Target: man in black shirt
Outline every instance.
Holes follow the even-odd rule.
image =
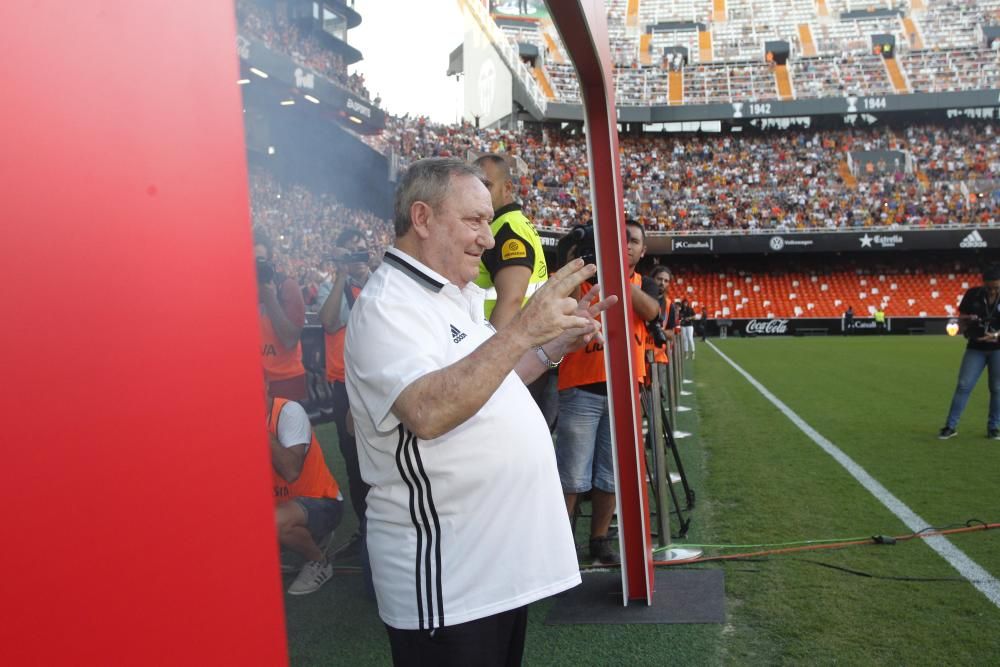
[[[940,430],[939,439],[944,440],[957,435],[957,424],[964,410],[971,392],[985,368],[988,368],[990,398],[987,431],[987,438],[1000,440],[1000,266],[993,266],[984,271],[982,276],[983,286],[968,289],[959,306],[959,325],[968,341],[959,372],[958,382],[945,426]]]

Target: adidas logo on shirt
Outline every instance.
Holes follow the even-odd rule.
[[[458,343],[466,338],[466,334],[461,332],[458,328],[453,325],[450,325],[451,333],[454,343]]]
[[[960,248],[985,248],[988,244],[982,237],[978,230],[974,230],[965,237],[960,243]]]

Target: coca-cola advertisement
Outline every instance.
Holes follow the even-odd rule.
[[[843,336],[874,335],[881,332],[876,328],[873,318],[859,318],[854,320],[852,326],[846,328],[843,318],[776,318],[749,319],[739,318],[723,318],[706,321],[708,336],[722,336],[725,329],[725,336],[750,337],[796,336],[816,336],[831,335]],[[943,335],[949,318],[911,318],[889,317],[884,333],[891,334],[911,335],[928,333]]]
[[[753,319],[748,321],[745,327],[745,333],[748,335],[787,335],[790,333],[789,328],[789,319]]]

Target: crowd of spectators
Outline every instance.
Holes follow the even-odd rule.
[[[252,0],[238,0],[236,5],[239,29],[264,43],[269,49],[283,53],[300,65],[307,67],[366,100],[370,99],[363,74],[347,74],[347,67],[342,57],[323,44],[317,36],[301,29],[288,19],[283,12],[255,4]]]
[[[726,3],[726,20],[718,20],[711,2],[657,0],[641,4],[639,24],[652,30],[644,53],[639,33],[627,28],[624,2],[606,0],[618,105],[659,105],[668,103],[668,71],[682,68],[684,75],[683,103],[755,102],[778,99],[776,79],[764,60],[762,45],[769,40],[787,40],[791,47],[789,74],[795,99],[853,95],[882,95],[896,92],[881,56],[871,54],[872,34],[891,34],[896,37],[898,62],[914,93],[994,88],[1000,80],[998,49],[984,48],[979,28],[1000,21],[1000,0],[948,0],[933,3],[920,15],[898,14],[863,16],[848,20],[820,20],[815,3],[808,0],[783,1],[735,0]],[[559,102],[579,103],[579,88],[573,68],[562,60],[543,57],[542,64]],[[511,41],[534,43],[542,54],[549,53],[542,32],[530,23],[526,26],[500,26]],[[681,47],[688,51],[688,63],[680,68],[663,58],[664,48]],[[678,29],[675,22],[698,21],[712,37],[704,55],[696,27]],[[802,25],[810,25],[810,48],[804,47],[799,30]],[[831,16],[852,8],[848,5],[829,5]],[[656,29],[659,21],[671,27]]]
[[[345,229],[351,227],[358,229],[364,234],[373,257],[380,257],[392,242],[393,234],[390,222],[365,211],[346,207],[329,194],[318,194],[299,185],[285,184],[263,169],[251,169],[250,176],[251,215],[254,226],[263,229],[273,241],[275,253],[274,264],[279,272],[298,281],[303,288],[306,304],[312,311],[323,305],[315,302],[323,282],[333,282],[333,265],[326,259],[331,253],[338,235]]]
[[[739,135],[723,134],[621,136],[620,144],[626,210],[652,232],[757,231],[784,231],[878,226],[891,228],[1000,223],[1000,140],[995,123],[967,121],[946,125],[916,125],[904,129],[878,128],[832,130],[797,130]],[[523,166],[516,176],[518,193],[528,217],[542,228],[564,228],[591,220],[587,146],[581,135],[545,130],[477,129],[470,125],[435,125],[424,118],[389,117],[384,133],[372,141],[381,150],[395,155],[400,170],[420,157],[447,156],[466,158],[493,151],[517,156]],[[328,269],[323,261],[338,233],[347,225],[363,230],[376,257],[392,242],[391,224],[368,213],[345,208],[329,195],[316,194],[298,186],[285,186],[264,171],[251,173],[252,206],[255,223],[263,226],[277,241],[279,269],[307,284]],[[884,150],[910,155],[916,169],[907,172],[905,164],[893,162],[871,172],[845,173],[849,153]]]
[[[1000,84],[1000,64],[995,51],[979,49],[965,49],[963,50],[935,51],[930,50],[914,51],[900,57],[901,62],[909,77],[911,92],[946,92],[997,88]]]
[[[995,0],[939,0],[926,3],[926,9],[918,19],[925,47],[943,50],[971,48],[979,45],[981,38],[979,31],[980,26],[995,24],[1000,20],[1000,3]]]
[[[626,207],[651,230],[674,231],[798,229],[876,226],[921,226],[1000,222],[1000,205],[994,180],[1000,178],[1000,141],[993,123],[967,123],[947,125],[919,125],[900,130],[881,128],[830,130],[797,130],[739,135],[725,134],[621,136],[620,143]],[[544,131],[477,130],[469,125],[440,127],[424,119],[390,118],[379,148],[396,153],[403,167],[416,157],[440,155],[464,157],[472,153],[499,151],[518,156],[527,166],[520,178],[520,196],[530,217],[540,226],[560,228],[589,220],[589,186],[585,140],[581,136]],[[915,169],[907,172],[904,163],[873,173],[844,174],[850,151],[898,150],[913,156]]]

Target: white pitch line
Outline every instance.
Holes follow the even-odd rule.
[[[914,533],[925,529],[929,524],[889,491],[866,471],[833,443],[815,430],[752,376],[727,356],[712,343],[707,344],[816,444],[833,458],[866,489]],[[1000,609],[1000,581],[970,558],[943,536],[932,536],[922,539],[936,552],[996,606]]]

